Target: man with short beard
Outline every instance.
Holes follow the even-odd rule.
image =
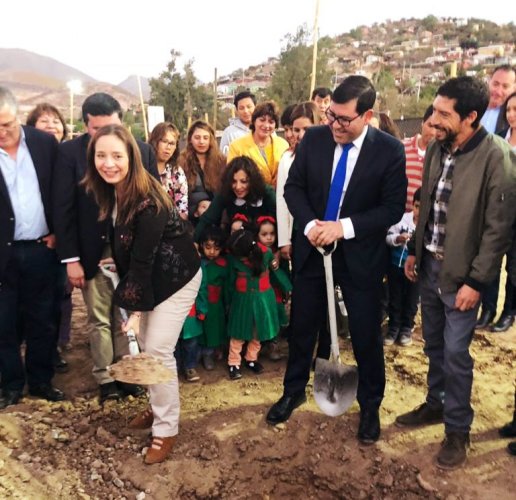
[[[432,125],[436,130],[436,141],[427,149],[422,187],[420,217],[413,246],[405,265],[405,274],[411,281],[420,280],[424,350],[429,360],[427,397],[425,402],[414,410],[397,417],[396,424],[400,426],[418,426],[444,422],[446,436],[436,457],[438,468],[455,469],[465,463],[473,412],[470,402],[473,377],[473,361],[468,350],[475,326],[481,291],[490,283],[498,271],[502,257],[509,247],[516,195],[516,158],[503,138],[489,134],[479,122],[487,107],[489,98],[486,86],[478,80],[468,77],[452,78],[441,86],[433,103]]]

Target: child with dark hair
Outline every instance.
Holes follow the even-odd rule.
[[[257,374],[263,373],[263,366],[257,361],[261,346],[261,342],[271,340],[277,336],[279,329],[279,324],[275,296],[270,279],[274,257],[270,249],[256,241],[252,232],[242,229],[235,232],[230,236],[228,244],[230,255],[229,260],[231,296],[231,304],[228,317],[228,335],[230,339],[228,362],[229,376],[232,381],[241,378],[242,348],[247,340],[247,347],[244,364],[247,368]]]
[[[274,259],[272,262],[272,266],[275,272],[271,274],[271,281],[276,295],[276,299],[278,306],[278,316],[281,328],[289,324],[289,320],[285,308],[284,302],[292,288],[289,277],[289,264],[287,260],[281,258],[277,246],[277,231],[276,220],[270,216],[262,216],[257,218],[257,240],[273,252]]]
[[[202,361],[206,370],[214,370],[214,354],[216,349],[220,350],[227,345],[226,321],[225,314],[228,299],[227,295],[228,289],[227,284],[229,271],[227,259],[222,254],[225,244],[225,233],[219,226],[209,226],[203,232],[199,241],[199,251],[202,257],[201,263],[207,286],[207,314],[203,323],[202,352]]]
[[[407,244],[415,230],[419,214],[421,190],[419,187],[414,194],[413,201],[413,211],[404,213],[400,222],[390,228],[387,234],[386,241],[391,248],[391,260],[388,272],[389,302],[388,308],[389,316],[389,323],[388,332],[384,339],[384,345],[389,346],[397,342],[402,346],[409,346],[412,342],[411,336],[419,298],[419,289],[418,284],[408,280],[404,272],[404,267],[408,254]]]
[[[261,216],[256,219],[257,231],[257,241],[272,251],[274,258],[272,262],[272,267],[275,272],[271,274],[271,282],[275,295],[280,328],[285,327],[289,324],[289,319],[286,310],[285,304],[292,287],[289,277],[289,264],[287,260],[281,259],[277,244],[277,233],[276,220],[270,216]],[[268,344],[268,356],[273,362],[281,359],[277,337]]]

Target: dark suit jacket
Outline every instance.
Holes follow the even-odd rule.
[[[350,217],[355,231],[355,238],[339,242],[333,258],[334,267],[337,259],[344,259],[354,285],[360,288],[367,288],[380,283],[388,262],[388,251],[384,240],[389,227],[400,221],[404,212],[407,184],[405,169],[405,155],[402,143],[389,135],[370,127],[365,138],[342,205],[339,218]],[[310,253],[315,251],[304,234],[305,225],[313,219],[323,220],[330,187],[334,154],[336,145],[328,125],[309,128],[298,148],[285,186],[284,197],[298,229],[295,242],[295,255],[294,264],[297,271],[301,271],[307,263],[320,262],[320,271],[323,272],[322,258],[308,260]]]
[[[38,180],[47,224],[51,234],[53,231],[53,224],[51,196],[52,190],[52,181],[57,153],[58,143],[52,135],[34,128],[24,126],[23,129],[25,133],[26,141],[36,172]],[[0,171],[0,281],[6,266],[11,254],[12,242],[14,238],[15,222],[14,214],[4,177]]]
[[[506,112],[505,114],[502,109],[499,114],[496,125],[495,129],[495,133],[501,135],[501,132],[504,131],[506,132],[509,126],[506,116]]]
[[[84,187],[79,185],[86,172],[87,167],[86,154],[90,137],[87,133],[73,140],[62,143],[59,147],[55,176],[53,186],[54,210],[54,222],[58,255],[61,260],[75,257],[79,257],[84,270],[86,279],[92,279],[98,271],[98,263],[101,258],[103,249],[107,239],[109,221],[98,222],[99,213],[97,205],[92,194],[86,194]],[[144,167],[154,176],[159,179],[155,157],[150,146],[137,140],[141,153]]]

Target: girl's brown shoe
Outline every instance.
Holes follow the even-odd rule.
[[[147,408],[147,409],[133,418],[128,424],[128,428],[133,429],[146,429],[151,427],[153,423],[153,413],[151,408]]]
[[[167,457],[170,453],[172,449],[175,442],[176,436],[166,437],[161,437],[153,436],[152,443],[147,452],[144,461],[147,464],[153,464],[163,462]]]

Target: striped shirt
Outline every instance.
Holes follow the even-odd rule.
[[[405,149],[406,161],[406,175],[408,180],[407,195],[405,211],[409,212],[413,210],[413,197],[416,190],[421,187],[422,181],[422,175],[425,155],[425,151],[419,149],[418,147],[419,133],[415,137],[404,139],[403,144]]]

